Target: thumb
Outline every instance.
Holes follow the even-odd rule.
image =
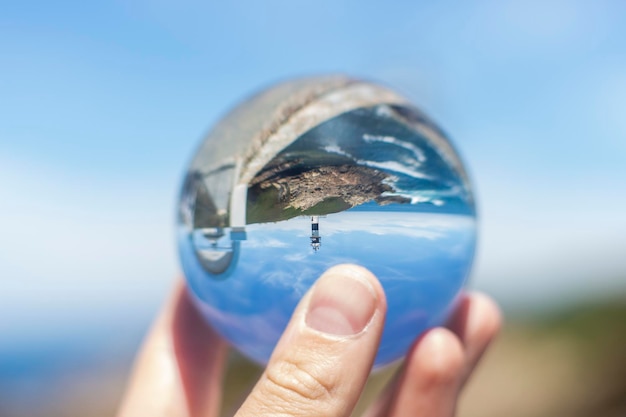
[[[366,269],[352,265],[341,265],[327,270],[299,303],[261,378],[236,415],[240,417],[255,416],[349,416],[359,397],[371,369],[382,333],[386,309],[386,303],[383,289],[375,277]]]

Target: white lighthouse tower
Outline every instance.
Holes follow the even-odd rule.
[[[311,246],[316,253],[320,248],[321,244],[321,238],[319,232],[319,216],[312,216],[311,219],[311,236],[310,238],[311,242]]]

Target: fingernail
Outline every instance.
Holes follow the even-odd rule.
[[[344,336],[357,334],[363,330],[370,321],[376,310],[377,304],[376,293],[371,285],[363,275],[368,272],[360,269],[340,266],[331,269],[324,274],[315,285],[305,320],[307,325],[311,328],[328,334]]]

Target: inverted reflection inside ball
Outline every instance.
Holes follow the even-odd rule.
[[[206,139],[191,164],[183,186],[179,208],[178,243],[183,269],[198,306],[212,326],[247,356],[259,362],[266,362],[299,299],[326,269],[340,263],[355,263],[367,268],[380,278],[388,300],[388,317],[375,365],[383,365],[402,357],[419,332],[444,321],[470,270],[475,244],[475,214],[471,190],[459,157],[441,131],[414,107],[391,91],[372,84],[337,77],[288,83],[266,91],[233,111]]]

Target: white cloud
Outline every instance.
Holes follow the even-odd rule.
[[[276,248],[286,248],[290,246],[287,242],[284,242],[274,238],[262,238],[260,239],[250,240],[246,242],[246,247],[253,248],[261,247]]]
[[[297,262],[302,261],[307,258],[307,254],[303,252],[294,252],[296,253],[285,254],[283,257],[284,260],[291,262]]]

